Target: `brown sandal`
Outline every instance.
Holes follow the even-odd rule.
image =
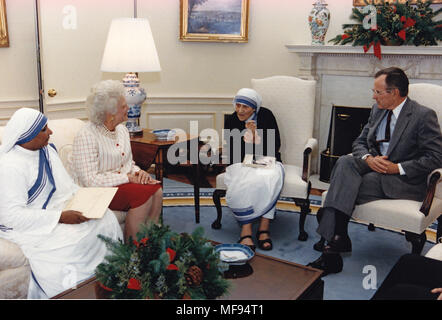
[[[247,238],[249,238],[253,240],[252,236],[251,235],[247,235],[242,237],[238,240],[238,244],[239,242],[241,245],[241,241]],[[242,245],[248,246],[251,250],[255,252],[256,248],[256,246],[254,245],[250,245],[244,244]]]

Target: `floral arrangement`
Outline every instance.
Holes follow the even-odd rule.
[[[366,4],[375,6],[377,11],[376,16],[376,26],[369,28],[364,27],[364,20],[368,14],[357,8],[353,8],[350,18],[358,22],[355,24],[343,24],[344,33],[337,36],[329,41],[334,43],[343,45],[351,43],[355,46],[363,46],[366,53],[373,44],[375,54],[380,59],[381,52],[380,45],[412,45],[419,46],[438,45],[438,41],[442,41],[442,20],[433,20],[437,15],[442,12],[442,7],[435,11],[431,7],[432,1],[430,0],[424,3],[420,0],[414,5],[410,5],[409,2],[401,3],[397,0],[393,4],[383,1],[377,5],[372,1],[365,0]]]
[[[203,238],[203,230],[200,226],[190,235],[185,233],[179,234],[171,231],[168,226],[159,226],[155,224],[142,225],[136,239],[126,244],[100,235],[99,238],[103,240],[112,253],[106,257],[104,262],[97,266],[95,273],[101,290],[106,291],[109,298],[120,299],[214,299],[225,294],[229,287],[229,282],[223,278],[220,268],[219,254],[215,252],[213,245],[208,240]]]

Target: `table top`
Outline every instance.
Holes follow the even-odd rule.
[[[323,271],[268,256],[256,252],[254,257],[248,262],[254,272],[246,277],[230,279],[231,287],[228,295],[219,298],[223,300],[296,300],[320,278]],[[79,284],[76,289],[70,289],[57,295],[52,299],[96,299],[95,292],[95,287],[96,279],[93,277]]]
[[[132,142],[138,142],[148,144],[152,144],[160,146],[166,146],[174,144],[178,140],[178,136],[175,137],[175,140],[157,140],[156,135],[151,131],[154,129],[143,129],[143,136],[139,136],[139,137],[135,136],[130,139]],[[193,140],[198,138],[198,136],[191,136],[190,134],[186,134],[186,136],[185,140],[181,137],[181,141],[185,141]]]

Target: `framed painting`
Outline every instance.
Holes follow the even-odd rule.
[[[220,42],[248,42],[248,28],[249,0],[180,0],[180,40],[185,41]]]
[[[9,41],[7,25],[6,11],[6,7],[5,0],[0,0],[0,47],[9,47]]]
[[[353,0],[353,6],[365,6],[366,4],[364,0]],[[442,0],[433,0],[433,4],[442,4]],[[418,2],[415,0],[408,0],[410,2],[410,4],[413,4]],[[375,0],[375,4],[380,3],[383,1],[381,0]],[[404,3],[407,1],[407,0],[400,0],[398,1]],[[392,4],[397,0],[392,0],[391,2]],[[426,2],[426,0],[422,0],[422,2]],[[371,3],[371,0],[369,0],[369,3]]]

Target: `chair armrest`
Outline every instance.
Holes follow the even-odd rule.
[[[426,196],[421,206],[420,211],[426,216],[428,216],[431,207],[435,194],[437,185],[442,181],[442,168],[438,168],[440,169],[435,169],[428,177],[427,183],[428,183]]]
[[[302,180],[306,181],[306,183],[309,179],[310,171],[310,163],[311,155],[312,151],[316,149],[318,144],[318,143],[317,139],[313,138],[309,138],[304,148],[303,164],[302,175]]]

